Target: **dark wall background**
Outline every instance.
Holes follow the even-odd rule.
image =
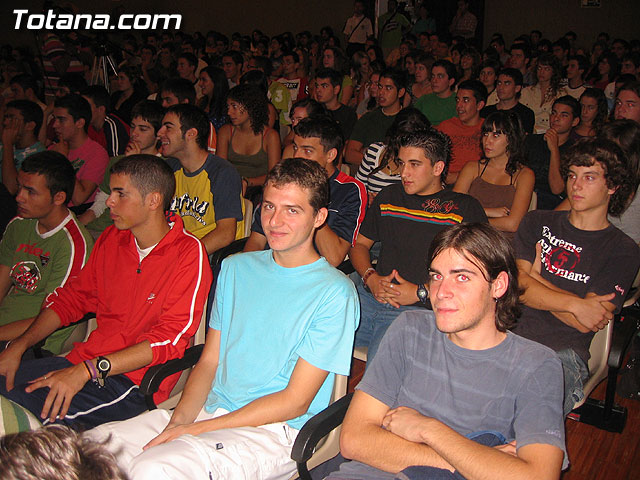
[[[352,0],[182,0],[109,0],[75,1],[76,5],[86,13],[107,13],[118,7],[123,7],[127,13],[183,13],[183,30],[190,31],[215,29],[228,34],[237,31],[248,33],[254,28],[259,28],[269,35],[280,33],[286,30],[296,31],[309,30],[316,34],[323,25],[330,25],[339,33],[345,20],[352,12]],[[494,31],[502,31],[508,43],[519,34],[538,27],[548,39],[555,39],[570,29],[577,32],[579,43],[591,44],[598,32],[607,31],[614,37],[632,38],[640,36],[640,0],[601,0],[602,8],[580,8],[581,0],[471,0],[473,11],[480,11],[484,2],[483,37],[485,42]],[[33,13],[42,11],[42,0],[4,0],[0,6],[0,43],[33,44],[33,36],[27,31],[14,31],[15,17],[11,11],[15,8],[27,9]],[[455,11],[455,0],[434,2],[434,17],[447,17]]]
[[[507,43],[522,33],[527,33],[532,29],[541,30],[546,38],[554,41],[570,29],[578,34],[578,45],[591,46],[600,31],[607,31],[612,38],[619,37],[627,39],[640,38],[640,0],[601,0],[601,8],[581,8],[581,0],[485,0],[484,39],[486,44],[492,33],[498,31],[502,32]]]

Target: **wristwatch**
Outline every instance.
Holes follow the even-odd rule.
[[[98,377],[98,382],[101,387],[104,386],[105,381],[111,369],[111,362],[107,357],[101,356],[97,360],[97,369],[99,374]]]
[[[420,301],[423,305],[426,305],[427,300],[429,296],[428,291],[425,287],[424,284],[419,284],[417,288],[417,296]]]

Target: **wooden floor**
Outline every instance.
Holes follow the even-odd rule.
[[[622,434],[611,433],[568,419],[566,425],[567,448],[571,464],[570,468],[562,475],[561,480],[640,480],[640,402],[636,400],[624,399],[616,396],[616,403],[628,408],[628,416],[626,426]],[[360,380],[364,372],[364,362],[354,359],[352,369],[352,375],[349,380],[349,391],[352,391]],[[590,397],[600,399],[604,398],[605,384],[603,382]]]

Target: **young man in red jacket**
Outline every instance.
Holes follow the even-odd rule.
[[[205,250],[199,240],[184,230],[181,218],[173,215],[168,223],[165,215],[175,189],[174,174],[162,160],[150,155],[135,155],[124,159],[113,167],[110,181],[111,193],[107,202],[114,222],[99,238],[86,265],[78,276],[48,296],[41,312],[26,332],[12,341],[0,355],[0,394],[21,405],[43,420],[44,424],[56,422],[89,427],[110,421],[129,418],[146,410],[144,396],[137,389],[148,367],[183,355],[189,340],[197,330],[211,283],[211,274]],[[97,327],[85,342],[77,343],[67,356],[21,361],[22,354],[30,347],[56,330],[79,319],[87,312],[96,312]],[[159,403],[167,398],[177,379],[173,377],[163,383],[155,399]]]

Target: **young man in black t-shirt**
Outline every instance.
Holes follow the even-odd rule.
[[[560,172],[560,158],[574,142],[570,137],[571,130],[579,124],[581,108],[579,102],[568,94],[557,99],[553,104],[550,116],[550,128],[543,134],[528,135],[525,141],[526,165],[534,171],[535,177],[534,189],[537,195],[537,209],[552,210],[564,199],[565,187],[565,182]]]
[[[368,360],[374,356],[382,337],[393,320],[405,310],[426,307],[428,298],[424,284],[427,280],[427,253],[432,240],[438,232],[450,225],[466,222],[488,222],[487,218],[479,202],[470,196],[443,189],[442,184],[450,158],[450,144],[447,135],[432,129],[415,132],[402,138],[397,159],[401,169],[402,183],[388,186],[378,194],[366,214],[355,243],[349,255],[356,272],[353,277],[360,297],[361,311],[360,326],[356,334],[355,346],[368,346]],[[379,241],[382,245],[376,268],[372,266],[369,252],[374,243]]]
[[[338,98],[340,93],[343,77],[339,72],[333,69],[322,69],[317,71],[315,81],[316,85],[315,90],[315,99],[326,107],[334,121],[338,124],[342,133],[344,139],[349,139],[357,120],[357,116],[354,109],[339,102]]]
[[[519,118],[525,133],[532,134],[535,122],[535,114],[531,109],[519,102],[520,93],[523,87],[523,77],[519,70],[512,68],[505,68],[500,70],[497,77],[496,90],[499,100],[497,104],[493,105],[485,106],[480,113],[481,117],[486,118],[492,113],[498,110],[505,111],[510,111],[516,114]]]
[[[571,211],[532,211],[523,218],[515,238],[515,247],[521,286],[525,289],[521,299],[525,305],[522,316],[513,332],[543,344],[555,350],[563,363],[565,383],[565,415],[571,411],[575,403],[583,398],[582,386],[588,375],[589,348],[593,334],[604,327],[620,309],[640,263],[640,250],[632,239],[609,223],[607,215],[617,216],[624,211],[633,188],[626,170],[622,152],[616,144],[604,139],[591,138],[574,144],[561,164]]]

